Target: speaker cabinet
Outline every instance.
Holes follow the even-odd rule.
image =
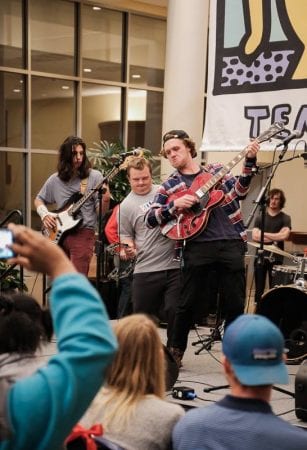
[[[297,417],[303,421],[307,421],[307,359],[301,365],[296,375],[295,382],[295,412]]]

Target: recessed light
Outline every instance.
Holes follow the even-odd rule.
[[[64,86],[61,86],[62,90],[69,90],[70,88],[70,87],[66,85],[62,85]]]
[[[141,77],[141,75],[139,74],[132,74],[132,78],[136,79],[140,79]]]
[[[12,92],[16,93],[20,93],[21,91],[21,89],[16,88],[12,90],[14,91]]]
[[[83,71],[87,73],[93,72],[92,71],[92,69],[90,68],[84,68]]]
[[[96,11],[103,9],[102,8],[98,6],[93,6],[93,8],[92,9]]]

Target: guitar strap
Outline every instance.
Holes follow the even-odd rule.
[[[82,179],[80,183],[80,191],[83,196],[85,192],[87,187],[88,181],[88,177],[87,177],[83,179]]]

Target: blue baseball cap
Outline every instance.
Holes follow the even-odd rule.
[[[274,324],[266,317],[254,314],[245,314],[240,316],[229,325],[225,331],[222,343],[223,352],[231,364],[235,374],[242,385],[251,386],[256,386],[278,384],[288,384],[289,378],[287,368],[283,358],[285,352],[284,347],[284,338],[278,327]]]

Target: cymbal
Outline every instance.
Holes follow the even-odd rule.
[[[289,253],[282,250],[278,247],[272,244],[266,245],[265,243],[263,246],[263,250],[273,253],[275,253],[288,258],[296,260],[295,259],[297,258],[295,256]],[[250,245],[257,248],[260,248],[260,243],[256,242],[248,242],[248,245]]]

